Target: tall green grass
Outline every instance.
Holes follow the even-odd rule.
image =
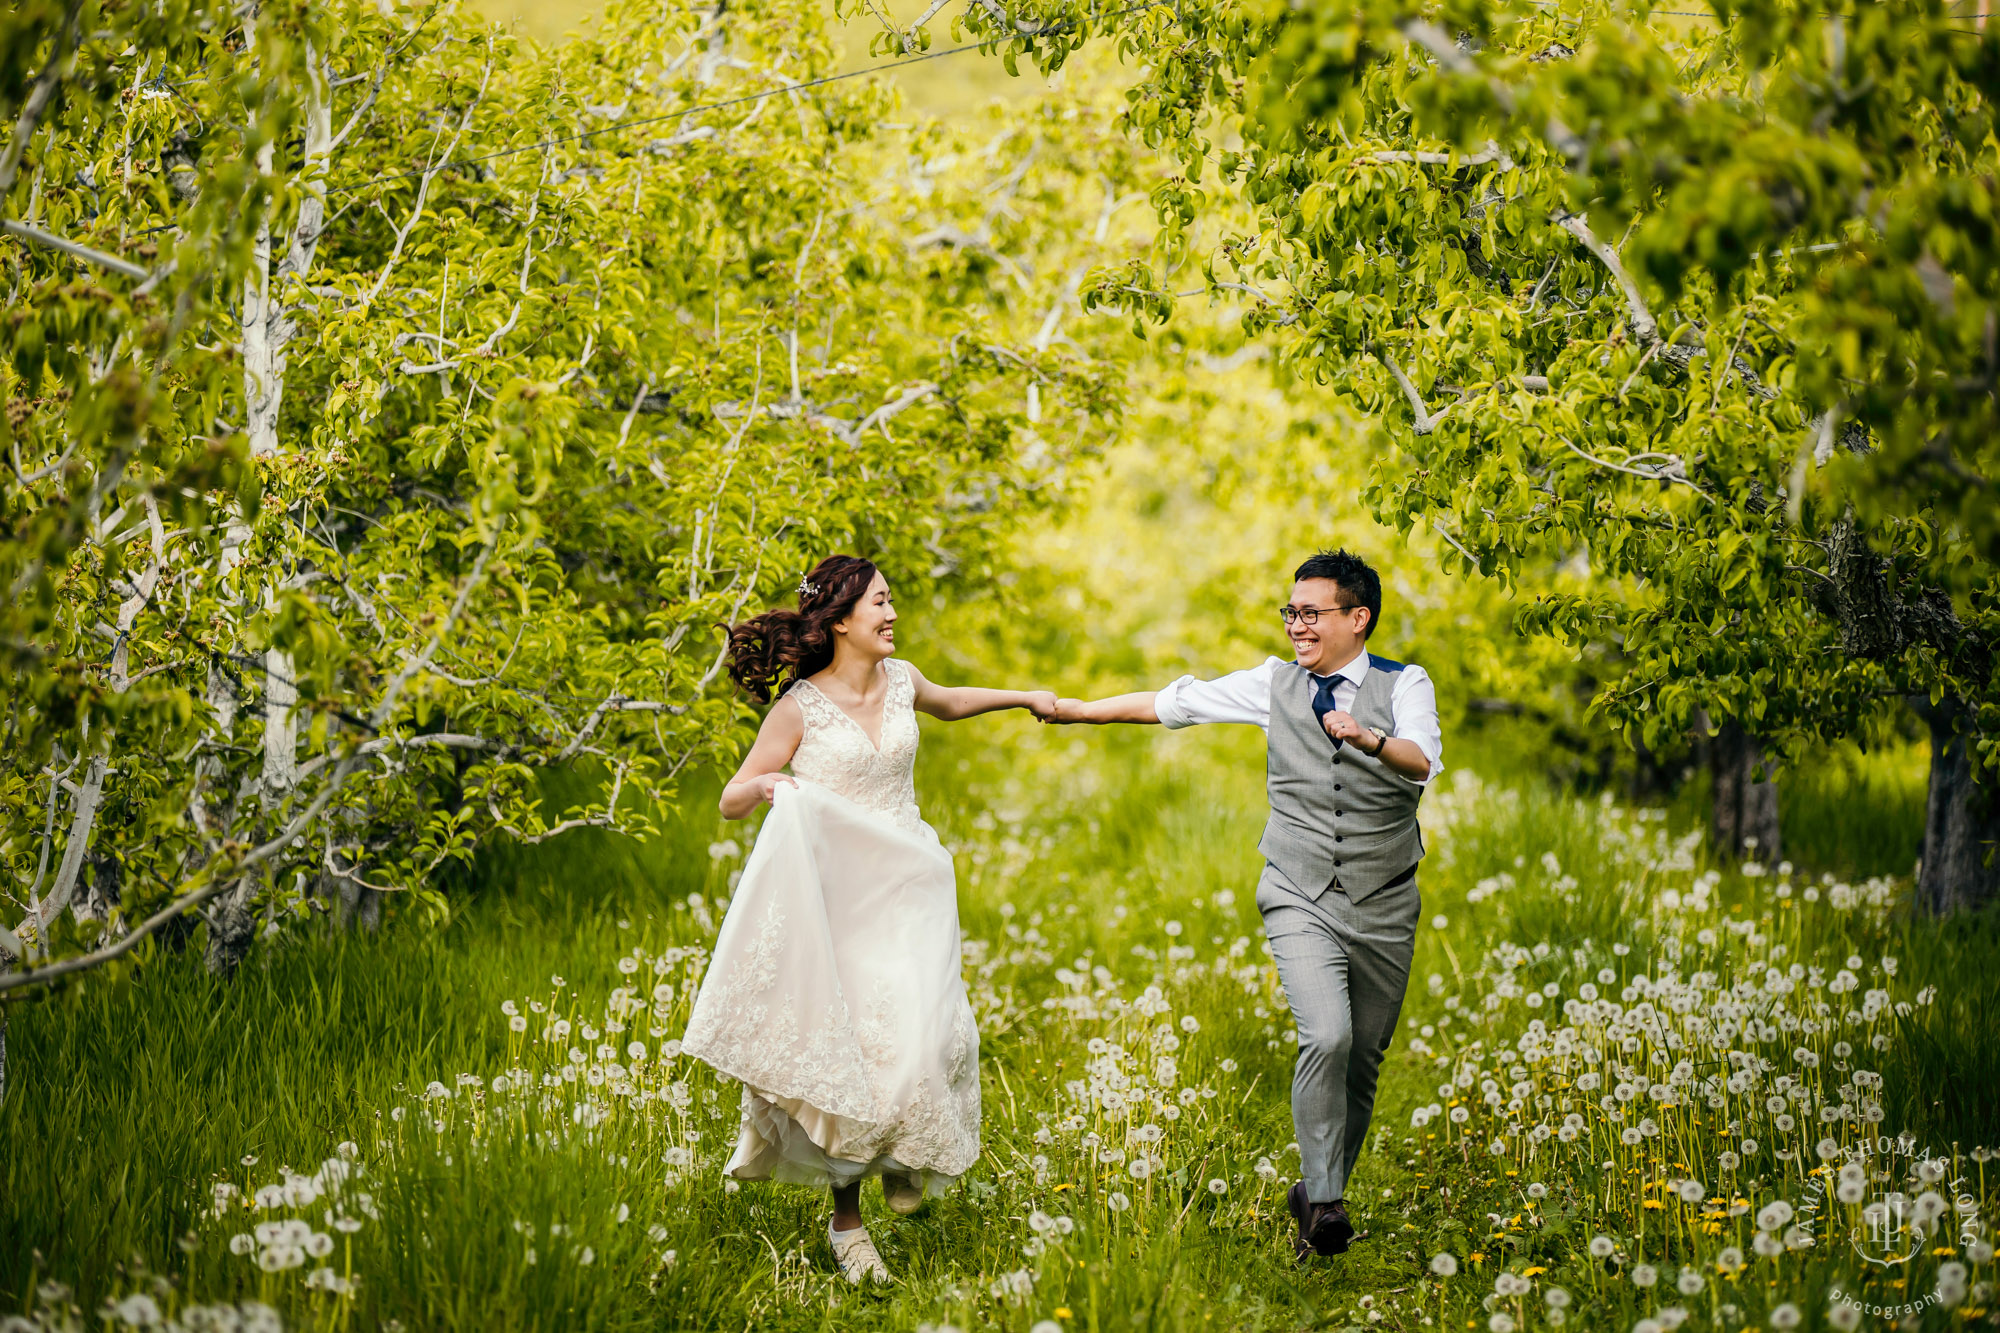
[[[1835,746],[1788,771],[1780,782],[1780,818],[1786,856],[1802,866],[1857,876],[1911,874],[1921,852],[1929,764],[1928,743],[1897,743],[1869,754],[1852,745]]]
[[[911,1220],[886,1217],[872,1189],[864,1205],[899,1284],[881,1294],[849,1292],[830,1273],[823,1196],[777,1185],[726,1190],[716,1171],[734,1136],[734,1092],[698,1069],[673,1072],[691,1091],[686,1116],[621,1112],[599,1128],[490,1093],[493,1074],[558,1053],[507,1031],[503,1000],[552,1002],[585,1019],[624,978],[615,960],[706,941],[688,895],[723,896],[734,865],[706,793],[694,793],[664,839],[643,848],[595,835],[483,860],[472,895],[442,930],[392,918],[375,939],[295,931],[224,981],[205,976],[195,955],[157,958],[128,980],[89,980],[14,1013],[10,1087],[0,1110],[0,1313],[34,1307],[39,1281],[69,1283],[84,1313],[160,1274],[178,1300],[267,1299],[293,1322],[360,1329],[959,1328],[1171,1329],[1340,1327],[1350,1322],[1416,1329],[1439,1308],[1425,1262],[1513,1204],[1485,1164],[1406,1157],[1411,1110],[1435,1098],[1437,1071],[1406,1043],[1457,994],[1476,995],[1488,951],[1504,943],[1649,954],[1656,897],[1688,874],[1633,870],[1632,837],[1656,864],[1684,836],[1666,819],[1634,821],[1535,784],[1446,785],[1426,803],[1433,848],[1405,1031],[1386,1063],[1375,1137],[1350,1198],[1367,1238],[1341,1263],[1293,1267],[1281,1189],[1258,1172],[1291,1173],[1289,1021],[1261,948],[1253,900],[1263,765],[1254,733],[1064,732],[998,723],[929,737],[918,784],[929,816],[957,852],[971,982],[982,1015],[986,1156],[961,1188]],[[1910,985],[1936,985],[1939,1002],[1911,1013],[1882,1067],[1890,1126],[1965,1145],[2000,1141],[2000,1075],[1989,1042],[2000,933],[1991,917],[1939,925],[1892,914],[1882,926],[1816,911],[1794,928],[1799,946],[1900,956]],[[254,1185],[285,1165],[308,1171],[351,1140],[378,1211],[335,1257],[362,1278],[352,1299],[302,1292],[299,1270],[268,1276],[225,1246],[255,1215],[207,1216],[212,1181]],[[1197,1022],[1175,1053],[1196,1099],[1167,1129],[1161,1170],[1143,1182],[1077,1151],[1075,1132],[1040,1136],[1076,1109],[1064,1085],[1084,1076],[1094,1035],[1149,1053],[1182,1016]],[[1838,851],[1846,834],[1814,825],[1848,817],[1832,798],[1795,802],[1786,835]],[[1442,1292],[1450,1321],[1484,1320],[1479,1289],[1460,1282]],[[662,1161],[693,1127],[696,1167],[673,1182]],[[1535,1242],[1553,1256],[1583,1242],[1555,1217]],[[1036,1248],[1034,1215],[1069,1217],[1075,1231]],[[1172,1012],[1153,1020],[1128,1007],[1151,984]],[[1066,986],[1055,974],[1098,967],[1113,979]],[[1073,1017],[1062,1005],[1082,994],[1098,1017]],[[460,1073],[481,1077],[485,1089],[451,1089]],[[455,1095],[421,1101],[432,1079]]]
[[[499,1003],[557,975],[599,971],[628,938],[711,878],[704,827],[689,818],[648,846],[591,833],[560,846],[490,855],[479,869],[483,886],[454,918],[437,930],[394,915],[379,936],[343,936],[310,924],[257,951],[235,975],[219,980],[204,972],[199,949],[159,956],[126,981],[87,980],[14,1012],[9,1037],[9,1084],[0,1116],[0,1307],[21,1303],[38,1280],[52,1275],[88,1294],[115,1290],[136,1256],[149,1265],[177,1262],[213,1174],[243,1175],[243,1157],[310,1170],[342,1140],[363,1139],[401,1089],[495,1065],[506,1052]],[[381,1296],[417,1328],[452,1321],[451,1306],[419,1283]],[[190,1282],[211,1296],[241,1285],[201,1281],[231,1267],[199,1252],[185,1259]],[[474,1216],[463,1233],[483,1233],[487,1218]],[[470,1325],[499,1317],[493,1312],[467,1312]],[[518,1327],[537,1326],[524,1309]]]

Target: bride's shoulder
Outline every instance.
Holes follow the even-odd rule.
[[[796,682],[779,695],[766,714],[763,725],[765,729],[799,730],[803,724],[805,710],[798,685],[806,682]]]

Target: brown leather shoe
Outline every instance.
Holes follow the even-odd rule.
[[[1302,1263],[1315,1255],[1331,1257],[1346,1252],[1355,1234],[1343,1200],[1323,1204],[1310,1202],[1304,1185],[1302,1181],[1294,1183],[1288,1194],[1288,1207],[1300,1227],[1294,1242],[1295,1257]]]
[[[1324,1255],[1339,1255],[1347,1251],[1356,1233],[1343,1199],[1317,1208],[1310,1239],[1316,1251]]]
[[[1310,1229],[1313,1209],[1308,1199],[1304,1182],[1300,1180],[1291,1185],[1287,1198],[1288,1208],[1298,1226],[1298,1232],[1293,1239],[1295,1261],[1301,1264],[1308,1263],[1316,1254],[1307,1239]]]

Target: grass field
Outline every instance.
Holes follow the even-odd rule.
[[[918,790],[958,860],[968,977],[981,1023],[987,1155],[963,1186],[913,1219],[887,1217],[871,1189],[864,1205],[898,1284],[877,1295],[838,1283],[825,1245],[823,1196],[718,1178],[734,1134],[735,1096],[673,1047],[749,829],[694,815],[647,848],[592,838],[488,860],[467,906],[440,932],[392,921],[380,938],[281,940],[226,982],[207,979],[191,955],[16,1009],[0,1135],[0,1322],[0,1328],[125,1327],[171,1318],[181,1327],[978,1329],[1620,1328],[1848,1327],[1881,1319],[1837,1302],[1836,1288],[1874,1306],[1919,1303],[1925,1327],[1989,1322],[2000,1068],[1991,1016],[2000,1006],[2000,934],[1990,917],[1929,926],[1899,912],[1903,881],[1711,866],[1670,816],[1452,770],[1426,803],[1425,913],[1402,1037],[1389,1055],[1374,1136],[1350,1196],[1366,1235],[1346,1258],[1301,1271],[1290,1264],[1283,1190],[1297,1171],[1287,1108],[1292,1034],[1252,907],[1262,762],[1255,734],[1058,732],[1012,718],[930,733]],[[1868,1206],[1900,1188],[1914,1217],[1944,1206],[1908,1263],[1871,1264],[1848,1239]],[[1802,793],[1786,836],[1838,854],[1845,796],[1829,782]],[[1891,1143],[1840,1174],[1852,1147],[1901,1132],[1933,1165]]]

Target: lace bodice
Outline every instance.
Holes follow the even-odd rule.
[[[859,723],[806,679],[790,689],[804,716],[804,734],[790,764],[793,775],[828,789],[862,807],[887,815],[901,827],[914,829],[922,824],[914,792],[913,772],[919,737],[914,711],[914,684],[908,666],[893,658],[884,663],[889,685],[883,707],[879,750]]]

